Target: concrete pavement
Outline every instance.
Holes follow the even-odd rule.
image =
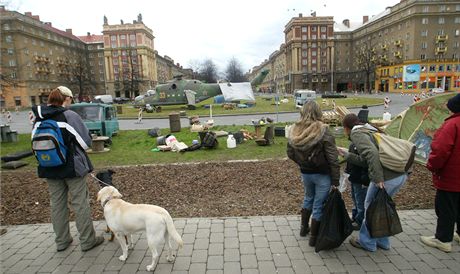
[[[392,238],[392,249],[388,251],[380,250],[373,253],[354,248],[347,241],[338,248],[331,251],[322,251],[318,254],[314,253],[314,249],[308,246],[308,238],[298,237],[300,223],[299,216],[277,216],[174,219],[175,224],[184,241],[184,248],[178,252],[175,262],[169,264],[163,251],[154,273],[229,273],[233,274],[244,273],[370,273],[460,273],[460,246],[454,242],[452,253],[447,253],[422,245],[419,240],[420,235],[432,235],[435,228],[436,218],[433,210],[399,211],[404,232]],[[54,235],[50,224],[23,225],[7,227],[8,232],[0,237],[0,273],[146,273],[146,267],[151,261],[151,254],[148,249],[144,232],[134,236],[135,248],[129,251],[129,256],[126,262],[118,261],[121,251],[117,242],[105,242],[100,246],[86,253],[81,253],[75,224],[71,223],[71,230],[75,241],[65,252],[55,252]],[[97,232],[101,233],[105,228],[105,222],[95,222]]]

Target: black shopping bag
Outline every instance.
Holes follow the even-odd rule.
[[[399,217],[397,213],[395,204],[392,199],[388,194],[385,189],[378,189],[374,199],[370,204],[366,212],[366,219],[367,227],[369,231],[372,238],[376,238],[392,236],[403,232]]]
[[[338,189],[333,189],[329,194],[324,204],[319,230],[315,247],[315,252],[318,252],[322,250],[326,250],[335,248],[341,245],[344,241],[353,231],[351,220],[346,209],[345,204]]]

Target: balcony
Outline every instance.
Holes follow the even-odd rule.
[[[374,46],[371,50],[371,53],[375,53],[376,51],[375,47]]]
[[[324,82],[328,82],[328,79],[326,78],[321,78],[321,82],[326,83]]]
[[[437,35],[436,38],[436,42],[443,42],[447,40],[448,39],[448,35]]]
[[[400,51],[397,51],[393,53],[393,56],[399,58],[403,57],[402,56]]]
[[[400,47],[402,46],[401,41],[402,40],[396,40],[394,43],[395,46]]]
[[[436,50],[436,54],[442,54],[446,52],[447,51],[447,47],[437,47]]]
[[[373,62],[377,61],[376,60],[376,57],[374,56],[372,57],[371,57],[370,61]]]
[[[387,61],[387,55],[383,55],[381,56],[380,57],[381,61]]]
[[[387,50],[388,48],[389,47],[385,44],[381,45],[381,47],[382,50]]]

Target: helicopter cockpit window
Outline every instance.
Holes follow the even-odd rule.
[[[172,84],[171,88],[174,89],[178,88],[177,87],[176,84]]]
[[[146,92],[146,96],[154,96],[156,92],[155,90],[149,90]]]

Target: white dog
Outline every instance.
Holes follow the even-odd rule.
[[[108,226],[114,233],[119,242],[122,249],[123,255],[118,258],[124,262],[128,256],[128,246],[124,240],[124,235],[130,235],[136,232],[145,230],[149,247],[152,253],[152,264],[147,266],[147,271],[153,271],[156,259],[159,255],[157,248],[161,243],[164,238],[165,246],[168,250],[167,260],[171,262],[174,260],[170,238],[171,237],[175,240],[180,248],[184,245],[181,237],[176,230],[172,219],[170,215],[165,209],[158,206],[143,204],[133,204],[126,202],[121,199],[122,196],[116,188],[112,186],[103,187],[98,193],[96,201],[100,201],[104,209],[104,215]],[[129,245],[132,246],[132,239]]]

